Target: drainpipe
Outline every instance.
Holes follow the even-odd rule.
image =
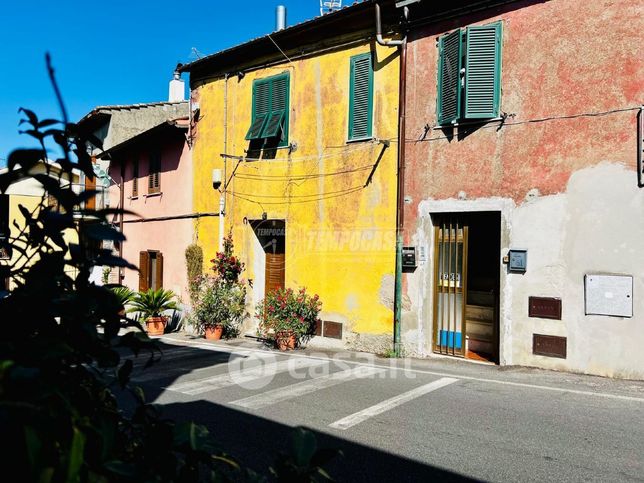
[[[394,317],[394,352],[396,357],[401,357],[402,353],[401,334],[402,310],[402,254],[404,227],[404,182],[405,160],[405,124],[406,90],[407,50],[407,37],[406,33],[401,40],[386,40],[382,39],[381,26],[380,6],[375,3],[376,29],[376,39],[378,44],[389,47],[393,46],[400,47],[399,109],[398,136],[397,187],[396,220],[396,247],[395,270]],[[408,6],[403,7],[404,22],[407,22],[409,13]]]

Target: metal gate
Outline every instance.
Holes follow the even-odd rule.
[[[463,225],[458,219],[446,219],[440,221],[434,228],[434,315],[433,319],[434,329],[434,352],[456,356],[465,356],[466,330],[467,271],[468,235],[468,227]]]

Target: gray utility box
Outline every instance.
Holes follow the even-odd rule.
[[[604,315],[622,317],[633,317],[633,277],[628,275],[619,275],[587,274],[585,277],[585,311],[587,315]]]

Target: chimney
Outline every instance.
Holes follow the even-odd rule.
[[[169,84],[169,96],[168,98],[169,102],[179,102],[185,100],[185,90],[184,81],[180,77],[180,73],[176,70],[172,79]]]
[[[282,5],[278,5],[276,8],[276,26],[275,31],[279,31],[285,29],[286,27],[286,7]]]

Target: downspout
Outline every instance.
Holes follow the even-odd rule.
[[[396,247],[395,270],[394,317],[394,352],[396,357],[401,357],[402,353],[401,334],[402,312],[402,254],[404,227],[404,182],[405,160],[405,124],[407,52],[407,37],[406,32],[401,40],[384,40],[381,31],[381,22],[380,7],[376,2],[375,6],[376,26],[376,39],[379,45],[390,47],[395,46],[400,47],[399,107],[398,136],[397,185],[396,222]],[[403,7],[404,22],[407,22],[409,13],[408,6]]]
[[[226,194],[225,186],[223,188],[220,193],[219,212],[220,213],[219,220],[219,252],[223,252],[223,243],[225,227]],[[229,75],[227,72],[224,76],[224,112],[223,129],[224,133],[223,146],[223,152],[228,154],[227,143],[227,125],[228,91],[228,83]],[[227,161],[224,157],[223,179],[227,181]]]

